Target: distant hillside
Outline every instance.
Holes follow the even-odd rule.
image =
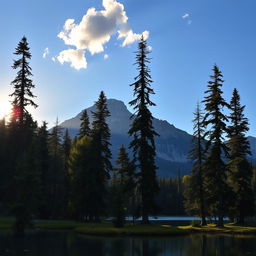
[[[165,121],[154,118],[153,123],[156,130],[161,136],[156,138],[157,158],[156,161],[159,168],[158,175],[162,177],[170,177],[177,176],[178,169],[180,169],[182,175],[190,172],[191,168],[191,164],[187,157],[191,144],[192,136],[186,132],[179,129]],[[115,160],[118,152],[118,148],[123,144],[128,147],[130,140],[129,136],[127,135],[131,122],[130,118],[131,114],[123,102],[115,99],[110,99],[107,101],[109,112],[110,110],[111,115],[107,120],[109,126],[111,130],[111,139],[113,156],[113,160]],[[76,135],[80,126],[80,120],[81,112],[73,118],[67,120],[60,124],[64,128],[68,129],[72,137]],[[248,138],[250,142],[252,154],[250,158],[253,162],[256,157],[256,138],[249,136]],[[92,116],[91,111],[95,111],[95,105],[86,109],[91,123],[92,121]]]
[[[191,166],[187,158],[187,154],[190,148],[192,136],[185,132],[164,121],[154,118],[153,123],[156,130],[161,136],[156,138],[157,157],[156,161],[159,168],[158,175],[162,177],[170,177],[177,176],[178,169],[180,169],[182,174],[189,173]],[[130,140],[129,136],[127,135],[131,122],[130,118],[131,114],[123,102],[115,99],[110,99],[107,101],[109,112],[110,110],[111,116],[106,120],[111,130],[111,139],[113,156],[113,160],[116,158],[119,146],[123,144],[128,147]],[[68,129],[72,137],[76,135],[80,126],[80,118],[82,110],[78,115],[61,123],[61,126]],[[95,111],[95,105],[86,109],[91,123],[92,121],[92,116],[91,111]]]

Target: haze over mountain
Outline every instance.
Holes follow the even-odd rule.
[[[159,168],[157,172],[160,177],[172,177],[178,175],[178,171],[180,169],[181,175],[189,173],[191,169],[191,164],[187,156],[190,149],[192,137],[190,134],[177,128],[173,125],[164,120],[154,118],[153,123],[155,129],[160,136],[155,138],[157,153],[156,163]],[[113,153],[113,162],[116,158],[119,148],[123,143],[128,149],[130,139],[127,133],[131,123],[130,117],[132,115],[122,101],[114,99],[108,99],[107,102],[108,108],[111,114],[107,121],[111,131],[111,143],[112,145],[111,149]],[[78,115],[61,123],[60,126],[69,130],[71,136],[74,137],[78,132],[80,125],[80,118],[82,110]],[[249,139],[252,149],[252,159],[255,159],[256,153],[256,138],[250,136]],[[95,106],[93,106],[86,109],[91,123],[93,120],[91,111],[96,111]]]
[[[156,137],[157,159],[156,159],[159,170],[157,171],[159,176],[164,177],[177,176],[178,168],[184,174],[190,172],[190,164],[187,158],[187,154],[189,150],[192,136],[185,132],[177,128],[165,121],[154,118],[153,124],[157,132],[161,136]],[[128,148],[130,139],[127,133],[131,123],[131,114],[123,102],[115,99],[108,99],[107,103],[111,116],[106,119],[111,131],[111,142],[112,146],[111,149],[113,153],[113,160],[115,160],[118,152],[119,147],[123,144]],[[60,124],[61,127],[69,130],[71,136],[73,137],[79,132],[81,112],[73,118],[67,120]],[[91,111],[96,111],[95,106],[87,108],[88,115],[91,123],[93,120]]]

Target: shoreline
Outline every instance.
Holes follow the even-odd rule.
[[[91,227],[79,227],[73,230],[76,232],[83,235],[87,235],[102,236],[106,235],[111,236],[151,236],[171,236],[169,237],[178,236],[198,234],[206,234],[221,235],[225,234],[230,235],[247,235],[252,236],[250,235],[256,236],[256,227],[237,226],[233,225],[227,225],[223,228],[218,228],[211,224],[205,227],[180,226],[158,225],[153,224],[148,226],[139,225],[133,229],[132,227],[116,228],[111,227],[111,228],[106,227],[101,228]]]
[[[154,222],[148,225],[144,225],[137,223],[135,225],[128,223],[122,228],[114,228],[111,222],[93,223],[84,223],[72,221],[62,220],[35,220],[32,226],[27,229],[36,230],[62,231],[66,230],[73,231],[81,235],[106,236],[124,237],[135,236],[153,236],[157,237],[162,236],[171,236],[169,237],[178,236],[198,234],[210,234],[221,235],[225,234],[232,235],[251,235],[256,236],[256,226],[240,226],[230,223],[225,224],[223,228],[219,228],[214,224],[209,224],[206,226],[200,227],[188,225],[189,226],[173,226],[168,223],[158,223]],[[11,230],[14,222],[14,218],[0,218],[0,230]]]

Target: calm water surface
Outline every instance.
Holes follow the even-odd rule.
[[[44,232],[32,232],[28,234],[23,238],[16,238],[9,232],[5,231],[0,233],[0,256],[20,256],[24,255],[37,256],[122,256],[137,256],[141,255],[146,256],[230,256],[256,256],[256,237],[242,237],[224,236],[202,235],[198,235],[178,237],[140,238],[136,237],[132,238],[89,237],[77,235],[72,232],[56,232],[52,231]]]

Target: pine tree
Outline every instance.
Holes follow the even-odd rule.
[[[66,129],[65,132],[63,140],[63,147],[64,159],[65,167],[66,171],[68,168],[67,163],[68,165],[68,160],[71,148],[71,146],[72,142],[69,134],[68,129]]]
[[[14,54],[20,56],[20,58],[14,61],[13,69],[18,69],[17,75],[15,79],[11,83],[14,87],[14,92],[9,96],[13,97],[12,102],[12,114],[8,125],[10,134],[9,139],[12,157],[12,161],[14,164],[18,157],[23,154],[31,142],[31,132],[30,126],[33,122],[32,117],[26,109],[28,106],[37,107],[37,104],[33,100],[35,97],[31,91],[35,86],[30,78],[32,76],[31,69],[28,62],[31,58],[30,48],[29,48],[26,37],[23,37],[15,50]]]
[[[12,212],[15,217],[15,221],[14,228],[17,234],[23,234],[26,227],[30,227],[32,224],[33,217],[37,214],[40,196],[40,175],[38,167],[38,159],[35,153],[37,149],[36,138],[34,137],[28,149],[19,157],[19,161],[17,162],[16,173],[14,177],[14,181],[16,193],[15,201],[12,206]]]
[[[23,138],[27,138],[23,142],[23,148],[21,148],[18,154],[12,159],[13,163],[11,167],[13,170],[13,176],[11,182],[12,187],[9,192],[13,191],[13,198],[10,204],[11,212],[15,217],[14,229],[16,233],[20,234],[24,234],[24,229],[31,224],[32,218],[36,212],[38,200],[39,190],[39,184],[40,186],[37,164],[37,158],[35,153],[36,149],[36,135],[37,123],[33,120],[31,115],[26,112],[24,118],[24,122],[20,127],[22,132]],[[17,145],[20,147],[22,145]]]
[[[90,136],[91,132],[90,128],[90,124],[88,115],[86,110],[87,109],[83,110],[80,120],[81,120],[80,128],[79,132],[78,137],[81,138],[84,136]]]
[[[127,213],[128,215],[135,216],[135,198],[136,180],[135,167],[134,163],[130,160],[127,152],[126,151],[125,147],[122,145],[119,150],[119,153],[116,162],[118,166],[118,167],[114,169],[115,176],[115,180],[114,184],[116,187],[116,191],[120,194],[116,196],[117,202],[122,202],[123,206],[126,210],[127,211],[123,214]],[[119,184],[119,189],[117,184]]]
[[[106,119],[110,116],[110,112],[108,111],[107,104],[107,100],[105,95],[103,91],[99,94],[99,100],[95,104],[96,108],[96,112],[92,112],[93,117],[92,130],[91,135],[93,140],[94,164],[94,176],[97,186],[94,193],[95,202],[94,213],[94,220],[99,222],[101,214],[104,214],[105,207],[105,203],[106,189],[105,187],[107,179],[111,176],[109,174],[112,169],[112,165],[110,160],[112,156],[112,154],[109,147],[111,146],[110,141],[109,143],[110,137],[110,131]]]
[[[94,221],[94,210],[98,203],[95,199],[94,195],[94,191],[98,189],[98,185],[94,175],[94,160],[93,143],[92,138],[87,136],[83,136],[74,143],[71,148],[69,160],[69,173],[71,180],[71,203],[73,211],[73,215],[76,220],[83,221],[87,220]]]
[[[64,201],[65,181],[64,183],[65,177],[64,167],[63,150],[61,142],[63,134],[62,129],[59,125],[57,118],[56,123],[52,130],[49,134],[48,142],[50,159],[49,164],[49,168],[51,176],[50,175],[51,197],[51,218],[56,218],[62,216],[64,208]]]
[[[226,181],[226,166],[223,159],[223,153],[227,153],[227,148],[224,142],[224,136],[227,130],[226,123],[228,119],[222,111],[222,107],[230,107],[225,101],[222,96],[222,91],[221,89],[223,81],[222,78],[222,74],[218,67],[214,64],[213,70],[214,74],[210,76],[212,80],[208,84],[208,90],[204,93],[208,94],[203,101],[205,104],[205,110],[206,114],[203,122],[206,127],[210,126],[210,128],[206,133],[206,137],[208,141],[207,145],[208,153],[205,163],[205,182],[206,186],[205,187],[207,195],[207,203],[209,206],[215,213],[218,217],[218,226],[222,227],[225,208],[225,200],[226,194],[228,189]]]
[[[239,224],[244,224],[244,218],[253,214],[254,203],[252,187],[251,180],[252,182],[252,168],[250,164],[247,159],[247,157],[250,153],[250,145],[245,133],[249,130],[248,123],[248,119],[244,116],[244,112],[245,106],[241,106],[240,101],[240,97],[237,89],[234,89],[232,98],[230,104],[231,115],[229,117],[231,124],[228,128],[228,135],[229,139],[228,143],[229,153],[230,151],[229,157],[228,168],[229,166],[228,179],[229,183],[232,189],[235,194],[235,201],[234,205],[235,209],[235,216]]]
[[[15,50],[14,54],[22,56],[19,59],[15,60],[13,65],[13,69],[19,69],[16,77],[11,83],[14,87],[14,92],[10,96],[15,98],[12,100],[13,110],[13,117],[17,120],[19,124],[23,124],[25,116],[27,106],[37,107],[37,104],[33,100],[35,97],[31,91],[35,86],[30,78],[32,75],[28,60],[31,59],[31,54],[29,51],[30,49],[26,37],[23,37]]]
[[[204,146],[205,144],[203,137],[205,132],[204,130],[203,123],[203,115],[200,108],[199,103],[194,114],[194,119],[193,121],[194,125],[193,130],[194,128],[193,139],[192,149],[190,152],[190,158],[193,162],[192,174],[191,175],[191,180],[190,180],[193,192],[193,196],[192,200],[198,201],[198,204],[200,208],[199,211],[201,218],[201,226],[206,225],[206,221],[205,216],[206,218],[205,209],[205,202],[204,181],[203,164],[205,152]]]
[[[183,194],[185,199],[184,202],[184,206],[185,212],[189,215],[195,216],[199,215],[199,209],[200,209],[198,193],[195,193],[195,189],[196,185],[195,184],[195,180],[192,176],[192,174],[190,175],[184,175],[182,181],[184,189]],[[173,200],[172,203],[172,208],[174,208],[173,205]]]
[[[127,193],[132,192],[136,184],[135,183],[136,174],[135,173],[135,167],[133,162],[131,161],[130,160],[125,148],[123,144],[119,149],[119,153],[116,162],[118,166],[115,170],[120,180],[120,182],[122,186],[124,189],[124,193]]]
[[[37,108],[37,104],[33,100],[35,97],[31,91],[35,86],[30,78],[32,76],[31,69],[29,65],[29,61],[31,57],[30,49],[27,42],[27,38],[23,37],[15,50],[14,54],[20,56],[20,58],[14,61],[12,68],[14,69],[18,69],[16,78],[11,83],[14,87],[14,92],[9,96],[13,97],[12,104],[12,114],[9,125],[9,135],[8,144],[10,156],[9,169],[12,178],[10,182],[11,186],[10,195],[13,196],[12,203],[13,201],[12,208],[16,217],[15,227],[17,233],[23,233],[26,225],[31,220],[31,213],[30,206],[26,200],[24,200],[27,188],[29,187],[33,179],[37,180],[37,176],[35,164],[31,158],[30,153],[31,148],[34,147],[35,133],[37,126],[36,122],[34,122],[32,117],[27,110],[28,105]],[[35,187],[31,186],[31,193],[36,194]],[[29,198],[28,193],[27,196]]]
[[[112,220],[114,227],[121,228],[124,226],[125,222],[125,217],[126,213],[125,208],[125,200],[123,192],[123,188],[120,179],[117,179],[115,174],[113,174],[112,181],[112,191],[111,195],[112,201],[112,212],[113,220]]]
[[[51,206],[50,208],[52,198],[51,191],[51,175],[49,167],[50,155],[49,157],[48,138],[49,134],[48,132],[47,123],[43,122],[42,126],[38,128],[37,135],[37,151],[36,149],[37,157],[37,163],[39,171],[40,177],[40,190],[38,212],[40,218],[43,219],[49,219],[51,215]]]
[[[68,207],[70,198],[71,188],[70,178],[68,173],[69,165],[68,167],[70,153],[72,142],[72,141],[69,135],[68,129],[66,129],[63,140],[63,146],[62,144],[63,149],[64,167],[64,208],[65,206],[64,213],[65,217],[68,217]]]
[[[155,131],[152,123],[153,117],[148,107],[156,105],[150,100],[150,95],[155,93],[151,87],[152,79],[151,81],[150,71],[147,65],[151,60],[146,56],[149,52],[146,41],[142,36],[136,55],[136,64],[138,67],[139,75],[135,78],[135,82],[130,86],[134,87],[134,97],[136,98],[128,103],[134,108],[135,112],[133,116],[134,118],[128,133],[133,139],[130,144],[130,148],[132,148],[134,160],[137,166],[139,174],[139,187],[141,194],[141,208],[142,222],[146,224],[149,222],[148,218],[149,214],[153,212],[155,208],[155,204],[154,200],[158,190],[158,186],[156,178],[156,170],[155,159],[156,153],[154,137],[158,135]]]

